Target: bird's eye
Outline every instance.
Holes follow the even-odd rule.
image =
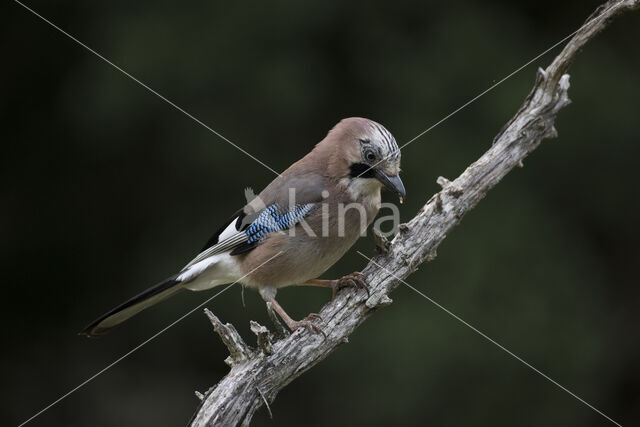
[[[370,162],[372,162],[376,160],[376,156],[374,152],[370,150],[368,150],[364,153],[365,155],[365,159]]]

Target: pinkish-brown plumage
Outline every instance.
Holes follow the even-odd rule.
[[[201,290],[228,283],[238,282],[257,289],[265,300],[271,303],[283,319],[292,329],[310,325],[309,321],[297,322],[291,319],[275,300],[277,289],[285,286],[306,284],[332,287],[335,291],[342,282],[316,279],[345,254],[372,222],[380,209],[382,187],[386,186],[404,197],[404,188],[398,176],[400,169],[400,154],[397,144],[389,132],[376,122],[362,118],[349,118],[341,121],[305,156],[293,164],[266,187],[259,195],[236,214],[209,242],[208,247],[176,275],[135,297],[93,322],[84,332],[89,335],[100,334],[142,310],[182,289]],[[305,216],[281,224],[293,224],[281,229],[272,228],[282,217],[265,215],[264,208],[275,206],[284,213],[303,212]],[[254,221],[265,221],[266,236],[252,241],[248,234]],[[356,283],[358,277],[350,276],[349,281]],[[296,206],[303,206],[302,210],[296,212]]]

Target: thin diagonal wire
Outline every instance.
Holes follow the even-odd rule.
[[[448,114],[404,144],[399,147],[399,150],[401,150],[441,124],[479,99],[527,67],[531,64],[574,36],[582,27],[580,27],[533,58],[495,83]],[[390,154],[380,160],[358,175],[359,177],[387,159],[392,155]],[[606,12],[617,5],[612,5],[610,8],[603,12],[597,20],[601,19],[605,16]]]
[[[564,391],[572,396],[579,401],[617,426],[622,427],[620,424],[592,405],[587,402],[583,399],[526,361],[473,326],[431,298],[402,279],[398,277],[393,273],[359,251],[357,253],[377,266],[382,269],[408,287],[451,316],[511,356]]]
[[[111,368],[171,328],[183,320],[194,312],[226,291],[240,281],[278,256],[282,254],[282,250],[275,255],[264,262],[243,276],[197,306],[143,342],[135,347],[113,362],[69,391],[29,418],[21,423],[18,427],[22,427],[54,406]]]
[[[403,149],[410,144],[439,125],[453,116],[492,90],[530,65],[534,62],[548,53],[575,35],[579,29],[578,29],[533,58],[515,70],[474,97],[435,123],[401,146],[399,149]]]
[[[182,113],[223,140],[231,145],[270,171],[279,176],[280,174],[269,166],[206,124],[181,107],[176,104],[114,63],[52,22],[39,14],[34,10],[17,0],[13,0],[18,4],[72,40],[120,72]]]

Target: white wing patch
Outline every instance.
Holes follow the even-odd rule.
[[[236,220],[234,220],[220,233],[217,244],[200,253],[182,270],[177,279],[185,284],[185,288],[192,290],[201,290],[228,283],[238,280],[242,276],[237,257],[232,257],[225,250],[225,248],[233,248],[236,244],[246,240],[247,238],[244,232],[239,232],[236,228]]]
[[[235,218],[220,234],[218,238],[218,243],[210,247],[199,254],[191,261],[186,266],[183,270],[186,270],[206,259],[210,257],[211,255],[229,250],[248,239],[245,233],[237,230],[236,225],[237,220]]]
[[[219,236],[218,241],[219,243],[223,242],[239,232],[237,231],[236,227],[236,224],[237,220],[233,220],[225,229]]]

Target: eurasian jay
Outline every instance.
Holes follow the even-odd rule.
[[[342,257],[371,223],[379,211],[381,202],[381,188],[385,187],[397,194],[401,202],[406,192],[400,177],[400,151],[394,137],[381,125],[365,118],[348,118],[340,121],[314,149],[272,181],[260,194],[232,216],[209,240],[201,252],[177,274],[150,288],[103,315],[86,327],[82,333],[88,336],[100,335],[134,315],[183,289],[197,291],[235,282],[257,289],[264,300],[270,304],[291,330],[303,327],[318,330],[311,315],[302,321],[294,321],[275,300],[277,289],[291,285],[324,286],[336,291],[345,286],[366,286],[357,272],[334,281],[316,279]]]

